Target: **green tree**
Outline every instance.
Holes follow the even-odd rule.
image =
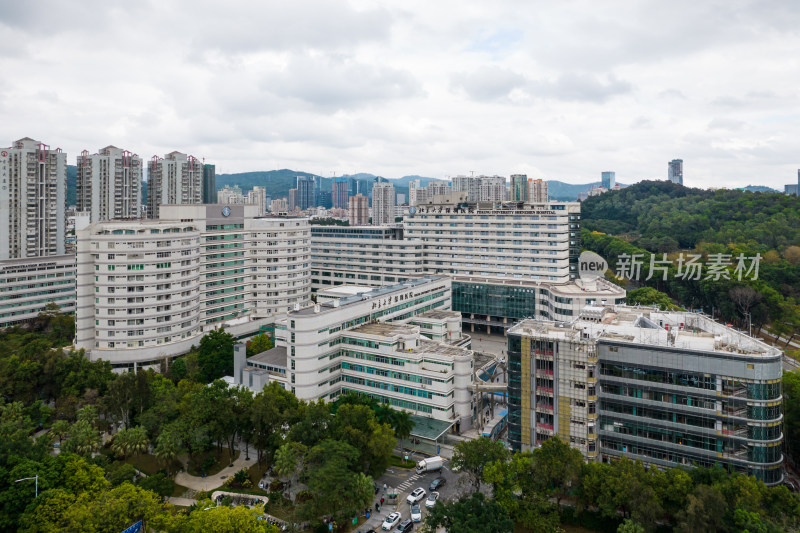
[[[346,443],[328,439],[315,446],[309,451],[306,472],[308,479],[307,485],[312,497],[303,507],[302,514],[309,519],[315,519],[331,514],[335,520],[346,519],[353,516],[370,505],[374,495],[372,478],[358,472],[359,451]]]
[[[532,456],[533,461],[534,479],[540,483],[544,495],[556,497],[557,504],[560,505],[561,498],[579,483],[581,471],[584,463],[583,457],[579,450],[572,448],[557,437],[555,437],[544,442],[541,447],[534,450]]]
[[[182,450],[182,445],[178,427],[173,424],[164,429],[159,436],[156,442],[154,453],[160,463],[164,465],[169,474],[171,466],[178,458]]]
[[[139,427],[121,430],[115,436],[111,448],[114,453],[123,458],[129,455],[138,455],[146,452],[149,448],[149,442],[146,430],[140,426]]]
[[[68,433],[69,427],[69,423],[65,420],[56,420],[49,431],[51,439],[58,439],[58,442],[61,443]]]
[[[662,310],[677,310],[681,308],[674,304],[668,295],[652,287],[644,287],[636,289],[629,290],[626,298],[629,305],[656,306]]]
[[[631,519],[625,519],[622,524],[620,524],[617,530],[617,533],[646,533],[645,529],[642,525]]]
[[[69,437],[63,444],[62,449],[67,452],[72,452],[84,456],[89,456],[98,450],[101,442],[100,432],[86,420],[84,419],[76,422],[70,426]]]
[[[175,484],[173,480],[167,476],[164,472],[159,472],[152,475],[142,477],[137,483],[138,486],[145,490],[151,491],[163,497],[171,496],[175,488]]]
[[[265,333],[260,333],[252,338],[247,344],[247,356],[251,357],[258,354],[273,348],[274,343],[271,337]]]
[[[303,469],[305,456],[307,452],[306,447],[299,443],[287,442],[276,451],[273,469],[278,476],[287,480],[288,487],[286,492],[290,492],[292,481],[298,477]]]
[[[450,467],[455,471],[466,473],[475,491],[479,491],[483,477],[483,471],[486,466],[496,461],[506,461],[510,455],[503,442],[490,440],[484,436],[474,440],[464,441],[455,445]]]
[[[258,461],[262,462],[267,456],[271,456],[284,442],[284,433],[297,413],[300,407],[300,403],[294,395],[273,381],[255,397],[250,412],[252,428],[252,442],[258,453]]]
[[[235,343],[233,336],[221,329],[215,329],[206,334],[201,340],[197,353],[199,368],[199,379],[207,383],[233,373],[233,347]]]
[[[479,491],[458,500],[441,502],[429,510],[424,523],[432,532],[443,527],[450,533],[509,533],[513,530],[514,524],[505,509],[494,500],[488,499]]]
[[[130,464],[118,461],[111,464],[106,470],[105,476],[112,486],[117,486],[124,482],[130,482],[132,483],[136,475],[136,470],[134,466]]]
[[[403,445],[403,441],[409,437],[414,427],[414,423],[407,411],[401,410],[393,410],[389,418],[389,421],[394,431],[396,437],[401,440],[401,448]]]
[[[155,493],[144,490],[129,483],[123,483],[116,487],[96,493],[70,494],[58,489],[39,495],[42,501],[29,513],[21,518],[21,531],[82,531],[86,532],[121,531],[136,521],[144,519],[152,527],[161,520],[166,520],[168,513]]]
[[[350,444],[361,453],[359,460],[361,471],[375,477],[379,476],[386,470],[392,451],[396,444],[395,434],[388,424],[380,424],[376,421],[373,409],[369,406],[346,404],[340,406],[332,422],[332,435],[337,439]]]
[[[211,500],[201,500],[195,507],[189,515],[177,515],[163,525],[163,529],[180,533],[193,533],[199,531],[205,531],[217,533],[277,533],[278,529],[262,520],[258,520],[259,514],[258,510],[239,507],[215,506]]]
[[[686,505],[684,510],[678,513],[676,531],[680,533],[692,533],[700,531],[711,533],[727,530],[723,522],[727,510],[727,506],[724,497],[716,488],[706,485],[698,485],[693,493],[688,496]]]

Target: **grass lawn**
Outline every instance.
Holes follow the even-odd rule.
[[[187,487],[182,486],[176,483],[175,485],[174,483],[174,489],[171,495],[171,496],[176,497],[182,497],[184,493],[188,490]]]
[[[190,459],[187,467],[187,471],[190,475],[199,476],[202,474],[201,467],[208,458],[214,458],[214,463],[204,472],[208,475],[215,475],[228,466],[239,457],[240,452],[237,449],[231,457],[227,448],[224,448],[218,457],[215,450],[199,453],[194,457]]]
[[[156,457],[150,454],[142,454],[134,456],[130,456],[124,459],[124,462],[130,464],[142,472],[148,475],[154,475],[159,471],[165,469],[164,465],[158,461]]]
[[[406,461],[400,457],[395,455],[391,455],[389,459],[389,465],[401,468],[410,469],[415,468],[416,464],[415,461],[410,461],[412,460]]]
[[[256,463],[248,469],[248,476],[254,487],[258,487],[258,484],[264,476],[269,467],[265,464]]]

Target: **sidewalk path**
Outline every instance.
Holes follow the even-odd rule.
[[[233,465],[225,468],[215,475],[210,475],[206,477],[192,476],[185,472],[179,472],[175,477],[175,483],[197,491],[207,491],[218,488],[223,484],[225,480],[231,477],[237,472],[243,468],[249,468],[255,464],[255,457],[251,456],[250,460],[245,460],[245,453],[241,453]]]
[[[171,497],[167,500],[170,504],[178,506],[189,507],[195,504],[196,500],[188,498],[178,497]]]

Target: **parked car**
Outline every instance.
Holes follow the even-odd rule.
[[[425,504],[427,508],[433,508],[436,503],[439,497],[439,493],[437,492],[431,492],[428,496],[427,500],[426,500]]]
[[[398,524],[401,518],[401,514],[398,512],[394,512],[386,517],[382,525],[382,529],[387,531],[391,529]]]
[[[446,479],[443,477],[437,477],[430,483],[429,490],[432,491],[436,491],[440,490],[442,486],[446,485]]]
[[[426,497],[426,493],[423,488],[419,487],[419,488],[415,489],[411,492],[407,498],[407,502],[411,505],[415,504],[422,500]]]
[[[395,532],[398,533],[407,533],[413,530],[413,522],[410,520],[405,520],[396,528]]]
[[[419,504],[414,504],[411,508],[411,518],[412,522],[420,522],[422,514],[421,511]]]

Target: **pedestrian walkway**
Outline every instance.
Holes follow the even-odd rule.
[[[225,468],[216,474],[205,477],[193,476],[185,472],[179,472],[175,477],[175,483],[197,491],[207,491],[215,489],[221,486],[225,481],[243,468],[247,469],[255,464],[255,460],[252,456],[248,461],[244,453],[240,453],[233,465]]]

